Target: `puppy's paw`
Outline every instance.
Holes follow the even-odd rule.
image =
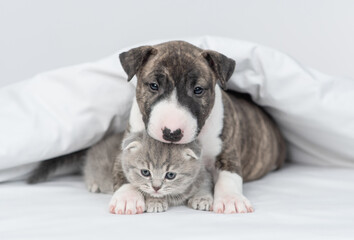
[[[230,195],[219,196],[214,199],[213,210],[216,213],[224,213],[228,214],[233,213],[249,213],[254,212],[254,210],[250,202],[246,197],[241,194],[228,194]]]
[[[145,211],[145,207],[144,198],[142,194],[132,186],[130,184],[126,184],[122,186],[121,186],[113,195],[109,205],[109,211],[114,214],[139,214],[144,212]]]
[[[196,210],[209,211],[212,209],[213,199],[212,195],[207,194],[209,195],[195,196],[194,196],[188,200],[188,206]]]
[[[146,208],[146,212],[151,213],[163,212],[167,210],[168,208],[168,203],[166,199],[164,198],[147,198],[145,202]]]

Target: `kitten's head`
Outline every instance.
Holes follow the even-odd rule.
[[[121,156],[122,166],[123,170],[128,181],[143,192],[155,197],[161,197],[175,195],[184,193],[191,185],[199,173],[202,163],[200,159],[201,153],[201,146],[195,141],[184,145],[163,143],[153,139],[145,133],[133,134],[123,141],[122,147],[123,151]]]

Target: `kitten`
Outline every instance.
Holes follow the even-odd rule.
[[[124,136],[123,132],[118,134],[112,135],[105,138],[90,148],[87,153],[84,163],[83,170],[84,178],[87,188],[90,192],[99,193],[106,193],[113,194],[113,168],[116,157],[121,153],[121,146]]]
[[[27,183],[32,184],[44,181],[53,175],[63,175],[57,173],[61,172],[63,173],[79,172],[83,173],[85,182],[87,187],[90,192],[100,193],[113,193],[113,175],[112,171],[114,162],[116,157],[121,151],[121,145],[123,138],[123,133],[107,136],[106,137],[90,148],[69,154],[57,157],[52,159],[41,161],[37,168],[33,171],[27,179]],[[63,171],[64,168],[67,171]]]
[[[122,152],[117,158],[115,162],[113,171],[114,187],[115,192],[110,203],[110,209],[111,213],[124,214],[131,214],[140,213],[146,210],[146,212],[159,212],[166,211],[168,207],[177,205],[186,204],[193,209],[209,211],[212,205],[213,198],[212,191],[212,177],[206,170],[201,159],[201,146],[196,142],[183,145],[170,144],[160,142],[150,137],[145,133],[131,134],[123,141],[122,148]]]
[[[89,149],[41,162],[39,166],[32,174],[28,180],[29,184],[45,180],[49,174],[55,172],[59,167],[71,165],[83,172],[86,185],[90,192],[110,193],[115,192],[110,203],[110,212],[120,214],[132,214],[144,212],[161,212],[167,210],[168,206],[186,204],[193,209],[204,210],[210,210],[213,201],[212,188],[213,190],[212,177],[206,170],[200,158],[201,148],[196,141],[186,145],[179,145],[162,143],[151,138],[144,132],[128,135],[123,142],[123,133],[112,135],[105,138]],[[136,198],[130,198],[132,193]],[[133,206],[131,200],[135,201]]]

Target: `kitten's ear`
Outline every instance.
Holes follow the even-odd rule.
[[[130,143],[122,150],[127,151],[135,151],[137,150],[142,146],[140,142],[136,141]]]
[[[188,148],[184,150],[184,154],[185,158],[189,159],[192,158],[196,160],[198,159],[198,157],[193,150],[192,150]]]
[[[183,153],[185,157],[189,159],[192,158],[196,160],[198,160],[201,156],[201,148],[199,144],[195,142],[190,144],[189,148],[186,148]]]
[[[129,136],[125,139],[123,140],[122,145],[122,150],[125,151],[135,151],[142,147],[141,138],[139,136],[135,135],[130,135],[132,136]]]

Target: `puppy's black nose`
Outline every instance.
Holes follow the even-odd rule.
[[[156,192],[162,187],[159,186],[153,186],[153,188]]]
[[[176,131],[171,132],[171,130],[165,127],[162,131],[163,131],[163,139],[170,142],[177,142],[181,140],[183,136],[182,130],[180,129],[174,130]]]

